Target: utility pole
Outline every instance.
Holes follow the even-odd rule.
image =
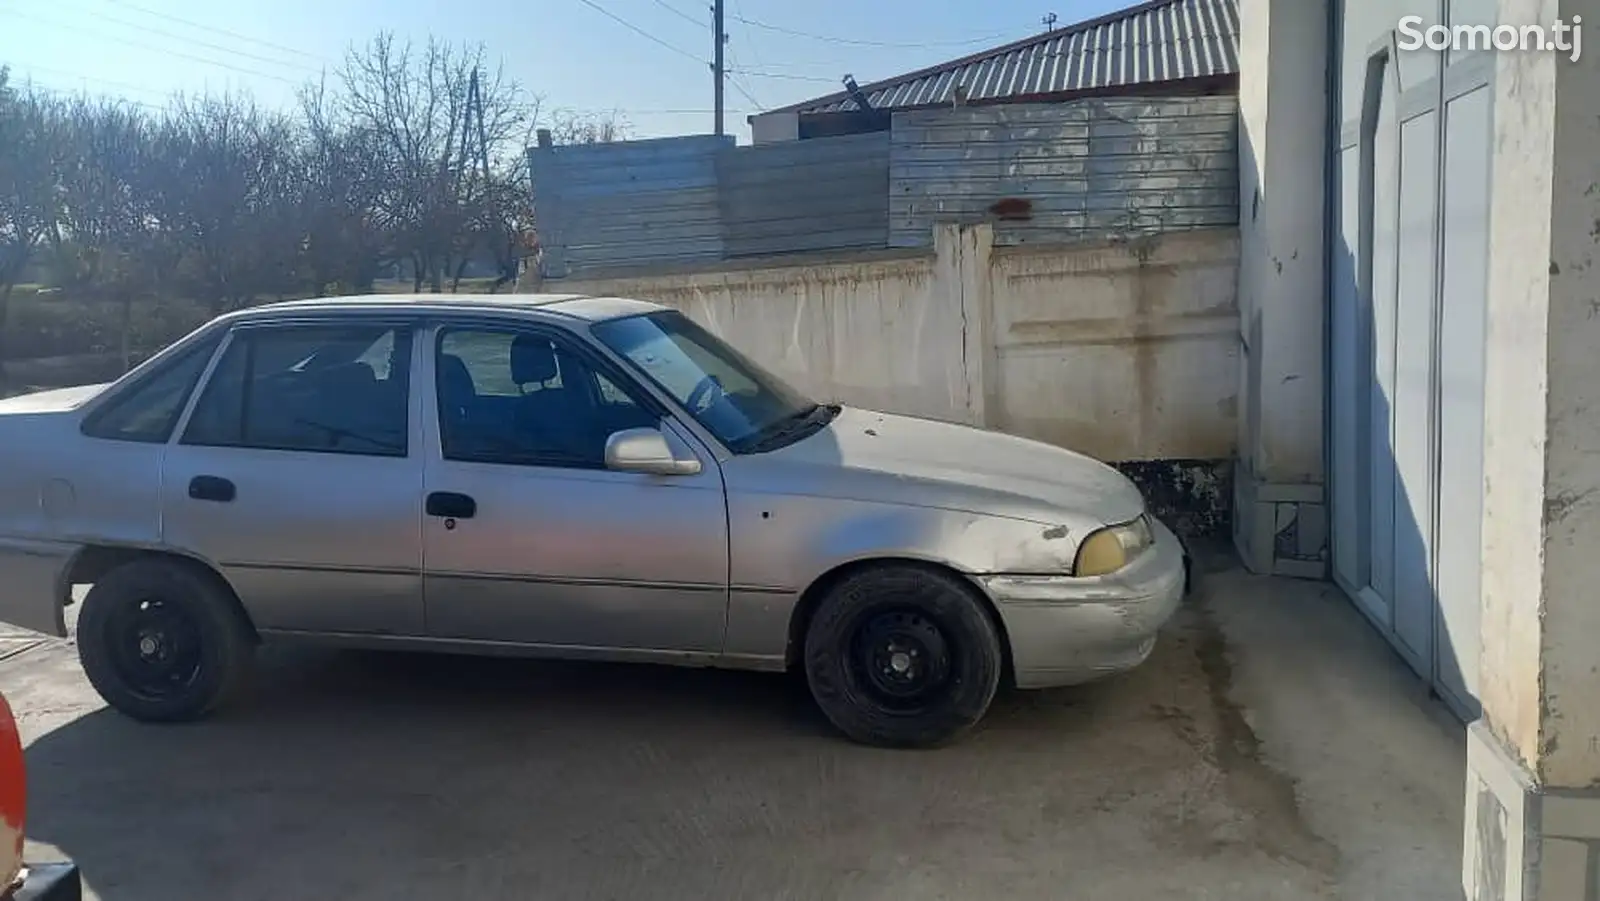
[[[476,124],[478,157],[476,161],[480,168],[480,175],[486,187],[490,184],[490,172],[481,82],[478,68],[473,69],[470,86],[472,114]],[[491,191],[490,197],[495,197]]]
[[[459,147],[456,158],[453,176],[454,186],[458,196],[462,190],[470,158],[469,149],[472,120],[472,112],[477,91],[478,73],[476,67],[471,74],[465,101],[459,136]]]
[[[712,8],[714,40],[714,61],[712,66],[714,74],[714,103],[715,135],[719,137],[724,134],[724,84],[726,75],[724,61],[724,47],[727,37],[724,31],[724,0],[714,0]]]

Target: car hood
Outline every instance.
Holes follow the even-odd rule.
[[[1144,512],[1144,498],[1130,480],[1113,468],[1090,457],[1049,444],[961,425],[845,407],[830,425],[816,434],[771,455],[787,463],[841,469],[856,477],[841,480],[839,491],[866,500],[884,500],[1053,522],[1067,518],[1112,524],[1129,521]]]

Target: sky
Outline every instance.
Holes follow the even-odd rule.
[[[174,93],[248,89],[264,105],[291,106],[298,86],[337,66],[347,48],[386,30],[421,43],[431,35],[457,43],[484,43],[490,60],[503,60],[508,74],[542,99],[542,108],[618,113],[635,137],[713,133],[710,0],[482,0],[472,3],[414,0],[0,0],[0,65],[10,66],[13,79],[61,91],[103,93],[159,107]],[[847,72],[863,85],[1041,32],[1043,16],[1054,13],[1059,27],[1133,4],[1137,0],[985,0],[978,2],[911,0],[726,0],[728,131],[747,143],[749,114],[838,91]]]

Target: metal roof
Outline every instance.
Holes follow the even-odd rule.
[[[951,103],[957,86],[965,86],[968,101],[981,102],[1238,74],[1239,0],[1154,0],[1098,18],[1056,29],[980,53],[861,87],[875,109],[891,109]],[[804,114],[856,110],[858,105],[844,91],[770,111]]]

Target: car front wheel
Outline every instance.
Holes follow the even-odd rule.
[[[82,664],[91,684],[110,706],[135,719],[152,722],[195,721],[213,712],[243,681],[253,656],[254,636],[230,590],[219,578],[191,563],[151,557],[122,565],[98,580],[85,599],[76,637]]]
[[[989,613],[972,588],[952,575],[921,567],[897,566],[866,569],[847,576],[824,597],[806,633],[803,664],[812,694],[831,722],[851,739],[864,744],[886,747],[930,747],[948,743],[970,729],[985,714],[998,688],[1003,661],[999,634]]]

